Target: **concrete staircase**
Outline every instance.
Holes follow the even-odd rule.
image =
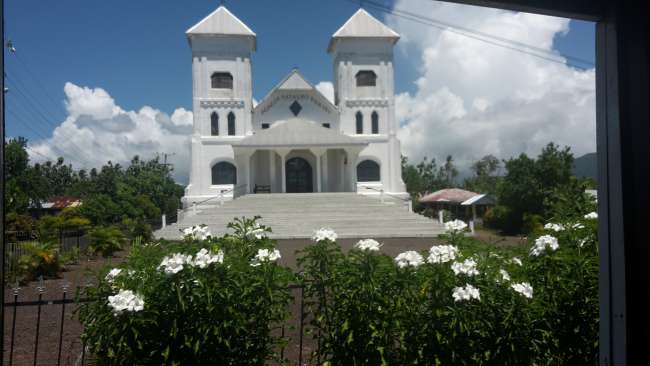
[[[270,237],[278,239],[303,238],[311,237],[314,230],[323,227],[330,227],[342,238],[365,238],[416,237],[434,237],[443,232],[443,228],[438,222],[417,214],[409,212],[403,201],[386,197],[383,203],[378,196],[366,196],[353,193],[308,193],[304,194],[249,194],[221,204],[209,202],[197,207],[196,214],[191,207],[185,211],[179,222],[157,231],[155,235],[160,238],[171,239],[180,239],[180,229],[199,224],[207,224],[214,235],[224,235],[227,231],[226,225],[234,218],[243,216],[250,217],[257,215],[262,216],[261,223],[272,228],[273,232]]]

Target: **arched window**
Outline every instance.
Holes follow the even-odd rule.
[[[232,164],[228,162],[219,162],[212,167],[212,185],[236,184],[237,180],[236,167]]]
[[[361,111],[357,111],[356,116],[356,133],[359,134],[363,134],[363,115]]]
[[[231,74],[227,72],[214,72],[211,77],[211,87],[215,89],[233,89],[233,78]]]
[[[235,127],[235,115],[233,112],[229,112],[228,117],[228,135],[233,136],[236,134]]]
[[[219,134],[219,117],[216,111],[211,114],[211,135],[214,136],[218,136]]]
[[[377,77],[374,71],[370,70],[360,70],[356,75],[356,84],[358,87],[365,86],[376,86],[376,79]]]
[[[379,164],[371,160],[365,160],[357,165],[357,182],[375,182],[380,181],[380,169]]]
[[[379,134],[379,116],[377,112],[375,111],[373,111],[371,117],[371,125],[372,134]]]

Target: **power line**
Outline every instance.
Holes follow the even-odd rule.
[[[18,62],[18,64],[22,66],[29,77],[38,85],[40,89],[54,106],[56,106],[59,111],[61,106],[51,94],[47,90],[47,89],[40,80],[31,70],[28,65],[15,50],[11,52],[15,57]]]
[[[47,124],[56,129],[60,125],[49,120],[42,111],[37,107],[42,107],[44,111],[48,110],[43,105],[39,104],[38,100],[29,93],[27,88],[25,87],[16,80],[5,73],[6,78],[19,88],[18,91],[32,106],[37,113]],[[50,101],[58,108],[54,109],[60,112],[59,105],[41,82],[30,69],[27,64],[18,53],[14,47],[13,42],[8,41],[6,46],[15,57],[19,64],[23,67],[25,71],[40,88]],[[80,147],[75,143],[73,138],[59,130],[59,134],[68,139],[77,152],[81,156],[85,156],[85,150]],[[98,147],[103,153],[107,153],[100,144]],[[65,119],[66,115],[63,115],[63,119]],[[91,166],[93,164],[87,164]]]
[[[7,78],[15,88],[19,95],[21,95],[24,99],[31,107],[31,109],[25,108],[25,110],[30,110],[36,113],[36,115],[42,119],[49,127],[44,125],[48,130],[50,127],[57,128],[59,125],[49,120],[41,110],[39,107],[42,107],[35,99],[22,90],[23,88],[18,84],[16,80],[6,75]],[[61,132],[60,133],[63,137],[69,140],[72,145],[75,149],[77,154],[84,157],[84,150],[77,145],[71,137]],[[38,118],[34,121],[38,122]]]
[[[16,111],[12,109],[7,109],[8,112],[13,115],[13,117],[20,121],[26,127],[30,130],[35,134],[45,140],[48,139],[41,132],[35,129],[29,124],[25,123],[22,117],[18,115]],[[66,157],[70,161],[75,161],[84,165],[88,164],[88,162],[81,159],[77,157],[69,155],[61,150],[57,149],[60,156]],[[49,160],[55,160],[41,154],[30,148],[31,151],[35,152]]]
[[[401,18],[413,21],[420,24],[444,30],[470,38],[496,46],[537,57],[548,61],[571,66],[581,70],[586,70],[585,67],[566,61],[571,60],[594,67],[594,62],[573,56],[560,54],[541,48],[516,41],[507,39],[482,32],[459,26],[437,20],[406,11],[397,9],[392,9],[376,2],[366,0],[363,4],[367,4],[374,9]],[[564,58],[564,60],[552,57],[553,56],[559,56]],[[359,3],[355,0],[347,0],[354,3]],[[550,56],[542,55],[536,52],[543,53]],[[522,47],[527,48],[528,50],[520,48]],[[493,40],[485,38],[492,38]]]

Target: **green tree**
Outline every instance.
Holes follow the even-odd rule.
[[[504,207],[496,209],[502,217],[496,220],[502,230],[511,233],[521,232],[524,225],[525,219],[534,221],[543,218],[549,218],[552,214],[548,203],[553,199],[557,192],[567,190],[574,178],[572,174],[573,156],[568,146],[562,149],[550,142],[536,159],[529,158],[526,154],[522,154],[517,158],[513,158],[505,161],[505,167],[507,171],[502,183],[499,187],[498,194],[499,205]]]
[[[497,192],[497,187],[500,182],[499,171],[501,164],[500,160],[491,154],[485,156],[471,165],[471,170],[474,174],[465,180],[463,184],[464,188],[468,190],[480,193],[487,193],[495,195]]]
[[[25,213],[30,206],[37,206],[47,195],[46,189],[47,183],[34,168],[29,165],[29,156],[26,150],[27,144],[27,140],[21,137],[10,139],[5,143],[5,197],[4,199],[6,212]]]

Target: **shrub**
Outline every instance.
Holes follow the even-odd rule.
[[[126,240],[126,239],[120,230],[114,227],[97,227],[90,232],[90,240],[89,249],[92,254],[99,254],[105,257],[113,255],[114,252],[121,250]]]
[[[157,243],[134,246],[125,263],[110,272],[106,269],[100,274],[98,287],[85,289],[81,295],[95,300],[81,305],[79,316],[85,328],[83,336],[92,352],[98,356],[101,364],[160,365],[263,365],[270,360],[280,361],[277,352],[284,344],[277,334],[278,327],[288,317],[288,304],[292,300],[288,284],[292,277],[291,271],[275,264],[277,253],[273,249],[275,243],[264,236],[268,229],[256,224],[255,220],[239,219],[232,225],[238,228],[234,234],[221,238],[187,236],[182,243]],[[187,233],[203,230],[196,228]]]
[[[18,260],[18,273],[21,278],[21,282],[27,282],[35,279],[41,276],[45,278],[55,278],[62,269],[58,249],[54,244],[34,242],[32,243],[23,243],[22,245],[27,254],[20,256]]]
[[[596,241],[596,220],[582,218],[576,222],[563,223],[563,230],[545,229],[543,237],[531,239],[532,248],[528,253],[518,254],[516,249],[496,251],[455,230],[440,237],[446,246],[433,246],[429,253],[405,252],[394,259],[360,245],[345,255],[335,241],[322,238],[302,252],[299,263],[303,271],[307,308],[312,315],[311,328],[319,344],[316,354],[328,364],[482,365],[555,364],[587,365],[597,363],[598,347],[598,264]]]
[[[122,220],[121,226],[129,238],[133,238],[140,237],[145,241],[151,241],[153,238],[153,231],[151,225],[141,218],[133,219],[126,218]]]

